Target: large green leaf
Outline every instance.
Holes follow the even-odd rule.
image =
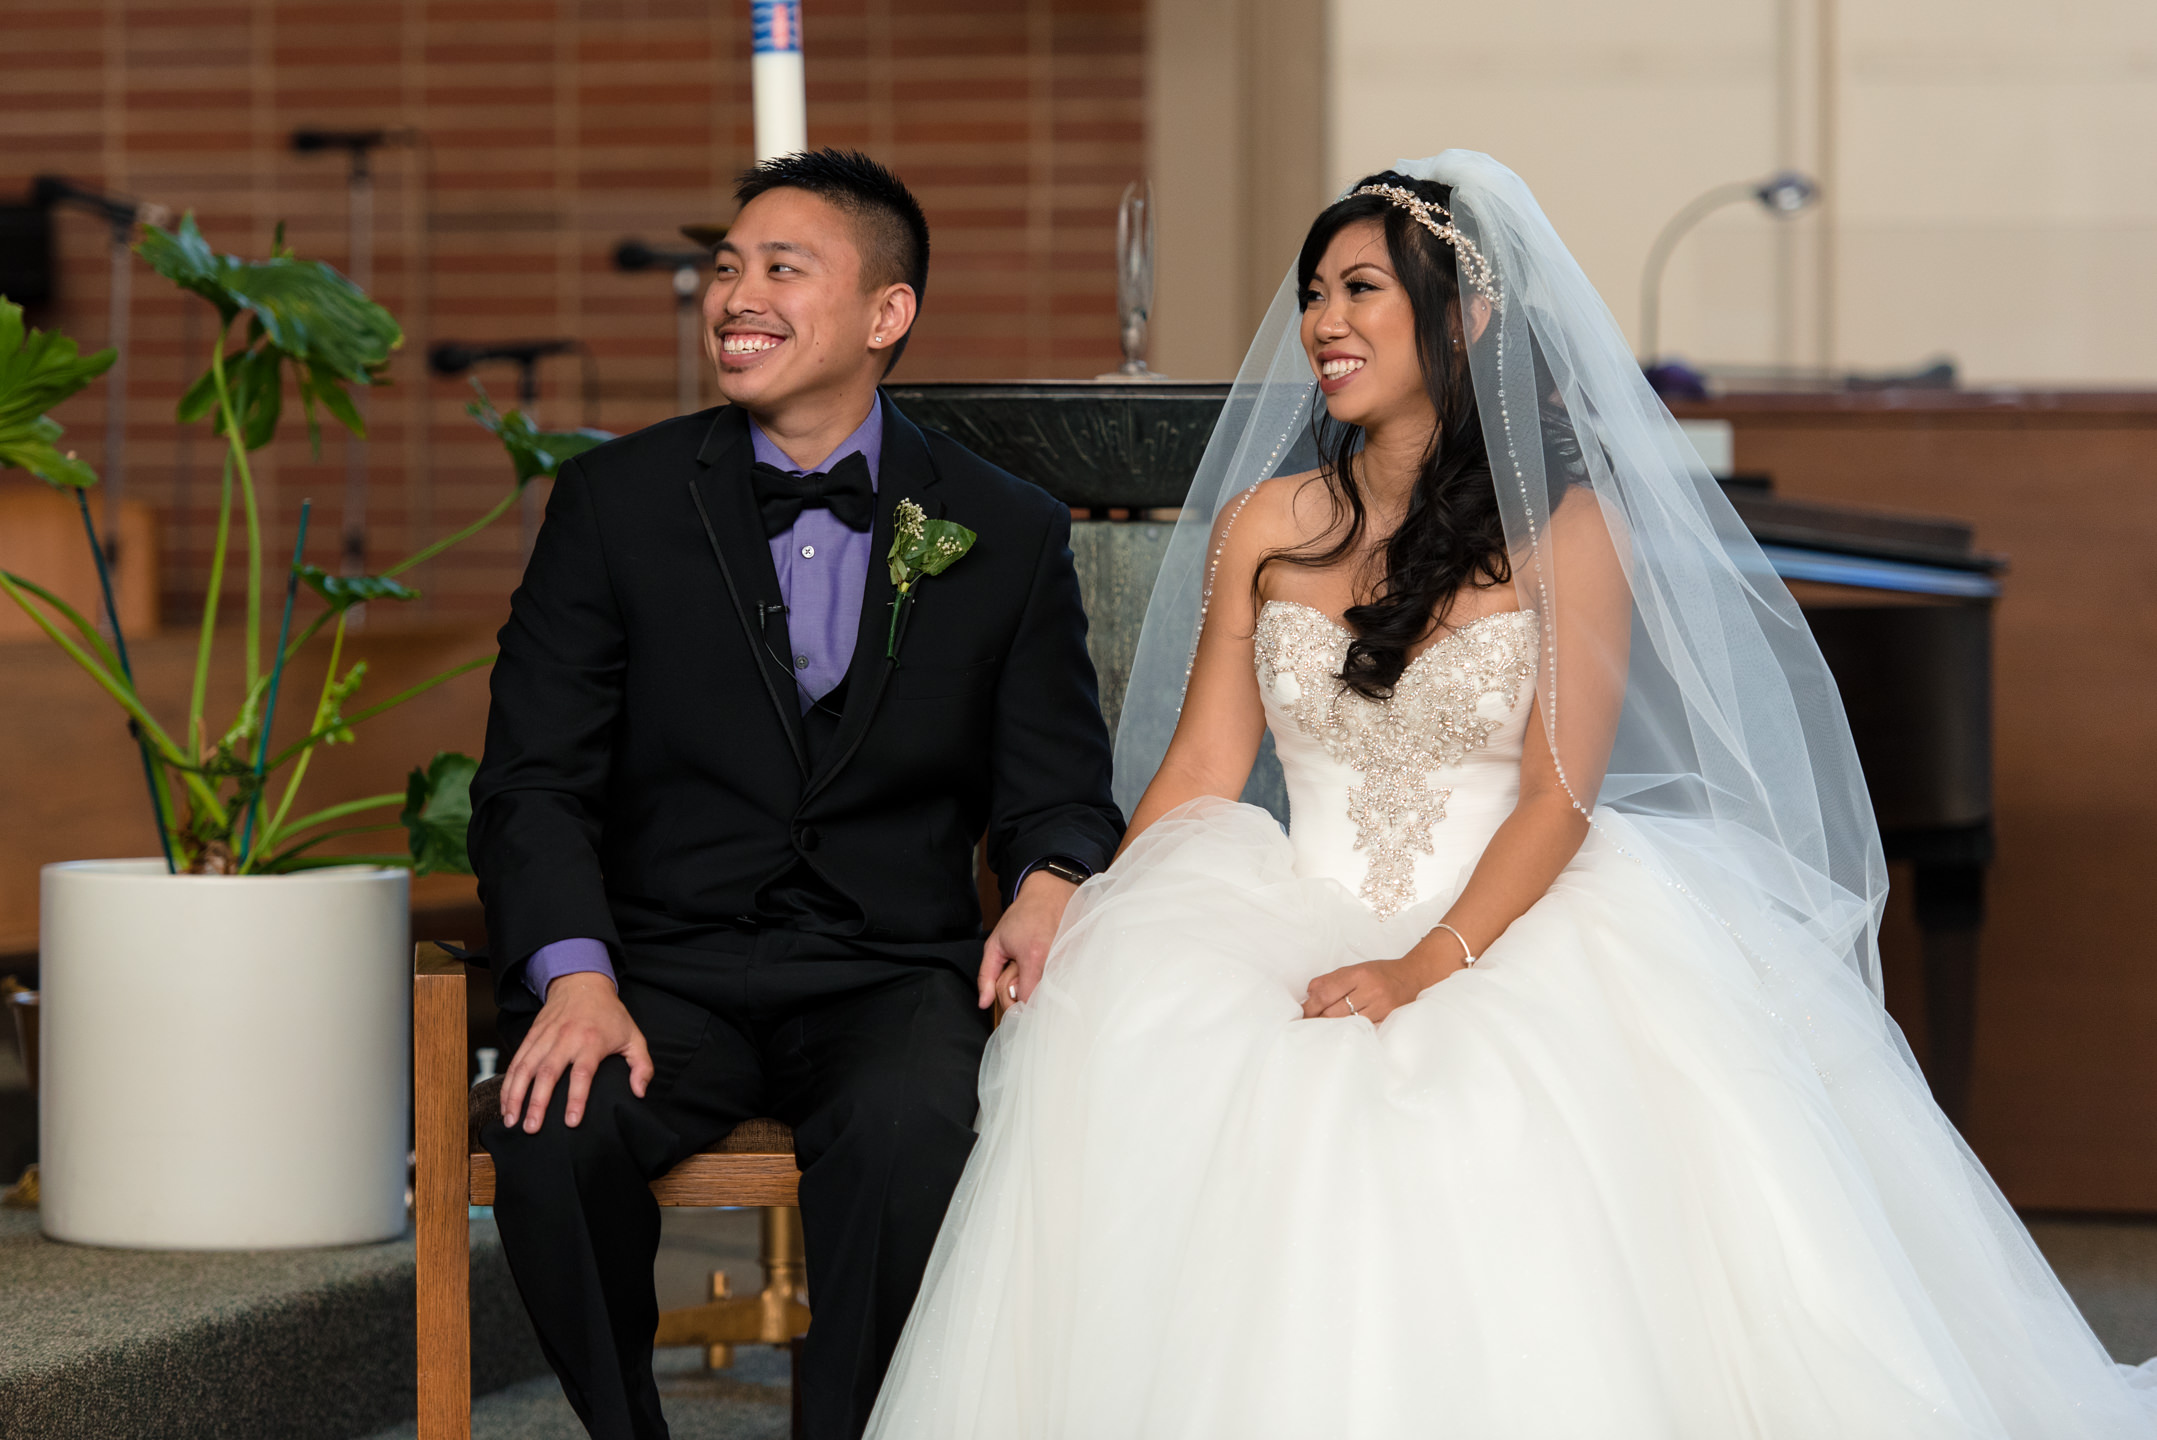
[[[323,598],[333,611],[341,611],[355,605],[377,600],[407,601],[419,598],[421,592],[393,579],[377,576],[345,576],[332,574],[310,563],[295,567],[295,572],[301,580]]]
[[[212,251],[189,213],[174,232],[146,225],[136,249],[158,274],[212,302],[228,327],[241,313],[250,316],[247,346],[227,358],[226,382],[246,446],[256,450],[273,438],[281,410],[284,362],[292,361],[311,436],[318,442],[316,404],[355,434],[365,433],[359,414],[344,386],[377,384],[379,373],[404,337],[393,316],[324,262],[299,260],[281,242],[269,260],[250,261]],[[214,405],[214,384],[207,375],[188,389],[177,410],[183,422],[210,412]]]
[[[56,486],[83,487],[96,483],[96,473],[86,464],[56,448],[64,428],[44,413],[92,382],[113,364],[117,353],[110,349],[81,357],[75,340],[62,334],[25,329],[22,308],[0,296],[0,469],[23,469]]]
[[[537,477],[553,478],[563,462],[616,437],[609,432],[585,427],[571,432],[541,432],[524,412],[514,409],[504,413],[498,411],[475,379],[472,384],[479,393],[479,398],[466,404],[467,413],[499,439],[514,463],[516,481],[520,486]]]
[[[467,851],[467,833],[471,817],[470,786],[479,762],[458,752],[440,752],[424,770],[415,769],[409,774],[405,805],[399,817],[408,832],[414,873],[473,873]]]
[[[243,262],[213,252],[200,232],[191,211],[184,216],[176,232],[154,225],[145,225],[135,250],[155,272],[177,285],[198,294],[217,307],[227,325],[242,309],[224,281],[229,269]]]

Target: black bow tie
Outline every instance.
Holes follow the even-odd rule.
[[[848,528],[861,533],[870,528],[874,512],[874,497],[867,460],[863,453],[854,450],[826,471],[795,475],[763,461],[754,465],[752,482],[767,539],[792,528],[805,508],[825,507]]]

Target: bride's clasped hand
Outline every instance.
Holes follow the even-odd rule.
[[[1348,1017],[1360,1018],[1375,1024],[1383,1021],[1395,1010],[1414,1001],[1424,991],[1468,967],[1468,955],[1464,943],[1447,931],[1436,931],[1400,959],[1362,962],[1313,978],[1302,1005],[1305,1019]]]

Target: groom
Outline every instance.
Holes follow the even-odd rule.
[[[1063,506],[896,411],[876,387],[903,349],[927,280],[928,228],[899,179],[863,156],[825,151],[771,160],[744,175],[704,305],[707,348],[728,406],[654,425],[565,464],[501,640],[469,841],[491,935],[508,1067],[500,1117],[483,1135],[498,1168],[496,1214],[509,1262],[549,1360],[589,1433],[604,1440],[667,1435],[651,1368],[658,1211],[646,1182],[755,1115],[794,1127],[813,1312],[799,1377],[807,1435],[842,1440],[862,1431],[973,1138],[977,1070],[996,988],[1029,994],[1074,884],[1107,863],[1121,834]],[[895,627],[889,557],[903,502],[979,535],[948,570],[916,581]],[[974,876],[974,846],[981,838],[1011,904],[984,944]]]

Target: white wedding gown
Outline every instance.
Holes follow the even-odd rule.
[[[1300,1018],[1307,981],[1348,962],[1401,955],[1441,917],[1514,804],[1537,640],[1532,614],[1492,615],[1454,632],[1415,661],[1386,703],[1343,694],[1335,681],[1348,635],[1319,611],[1272,601],[1257,628],[1259,684],[1291,797],[1291,833],[1255,807],[1208,799],[1172,812],[1075,898],[1039,989],[994,1035],[983,1069],[980,1132],[869,1430],[877,1440],[1164,1440],[1437,1436],[1495,1440],[2150,1436],[2150,1374],[2113,1366],[2019,1225],[1935,1110],[1884,1014],[1853,974],[1815,977],[1800,1008],[1777,1003],[1727,934],[1626,852],[1643,838],[1609,813],[1553,885],[1481,958],[1384,1020]]]

